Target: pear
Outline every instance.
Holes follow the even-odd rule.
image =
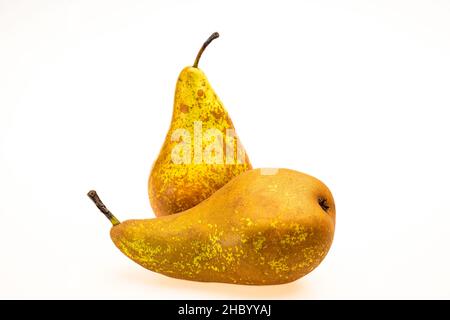
[[[229,114],[212,88],[205,74],[198,68],[198,64],[204,50],[219,34],[214,32],[203,45],[200,50],[192,67],[186,67],[181,71],[176,86],[171,124],[158,157],[152,167],[148,182],[148,193],[151,205],[156,216],[168,215],[186,210],[196,205],[206,199],[236,176],[252,168],[247,155],[237,135]]]
[[[210,197],[196,206],[178,214],[145,220],[129,220],[121,223],[107,210],[93,190],[88,194],[113,224],[110,235],[115,245],[128,257],[145,268],[174,278],[210,282],[220,282],[236,284],[265,285],[287,283],[300,278],[315,269],[326,255],[332,243],[335,226],[335,205],[331,192],[322,182],[311,176],[288,169],[255,169],[244,173],[232,180]]]

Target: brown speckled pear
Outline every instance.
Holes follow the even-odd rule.
[[[165,216],[186,210],[196,205],[210,196],[234,177],[252,168],[248,158],[234,131],[234,126],[224,106],[212,88],[204,73],[198,67],[198,62],[205,48],[219,34],[215,33],[205,42],[198,54],[194,66],[184,68],[179,76],[176,87],[172,119],[170,127],[159,155],[152,168],[148,183],[148,191],[150,202],[156,216]]]
[[[199,281],[258,285],[281,284],[296,280],[310,272],[323,260],[332,243],[335,225],[335,206],[331,192],[322,182],[311,176],[288,169],[256,169],[244,173],[232,180],[206,200],[195,207],[178,214],[147,220],[131,220],[120,223],[115,219],[101,202],[95,200],[95,192],[90,196],[114,224],[110,233],[113,242],[128,257],[145,268],[175,278]]]

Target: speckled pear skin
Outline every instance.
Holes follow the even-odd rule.
[[[154,219],[126,221],[112,228],[110,234],[115,245],[128,257],[145,268],[171,277],[198,281],[256,285],[266,285],[287,283],[300,278],[315,269],[326,255],[332,243],[335,224],[335,207],[332,194],[322,182],[311,176],[288,169],[278,169],[274,170],[254,169],[236,177],[206,200],[195,207],[181,213]]]
[[[236,176],[252,168],[244,149],[245,155],[242,162],[238,160],[236,138],[226,139],[228,129],[234,130],[234,126],[224,106],[212,88],[205,74],[200,69],[193,67],[185,67],[179,75],[176,87],[171,125],[157,159],[154,163],[148,180],[148,192],[151,205],[156,216],[164,216],[187,210],[206,199]],[[204,161],[195,164],[194,123],[201,121],[203,132],[212,129],[217,129],[223,136],[223,154],[222,161],[209,164]],[[172,141],[174,131],[181,128],[187,130],[191,136],[191,163],[173,163],[172,152],[179,142],[178,140]],[[226,156],[226,143],[234,146],[233,162],[227,161]],[[199,140],[203,151],[213,140],[205,138]]]

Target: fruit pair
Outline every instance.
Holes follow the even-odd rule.
[[[186,67],[179,76],[176,88],[172,122],[159,155],[151,171],[148,188],[150,201],[155,213],[160,218],[143,220],[131,220],[120,223],[102,203],[95,191],[91,191],[87,194],[112,223],[111,237],[116,246],[127,256],[147,269],[172,277],[191,280],[222,282],[241,284],[279,284],[293,281],[312,271],[324,258],[333,240],[335,220],[335,208],[332,194],[323,183],[313,177],[288,169],[253,169],[235,133],[230,117],[210,85],[205,75],[197,66],[204,49],[219,35],[215,32],[203,45],[192,67]]]

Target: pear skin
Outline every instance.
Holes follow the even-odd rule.
[[[252,168],[247,155],[235,132],[235,128],[227,111],[211,86],[205,74],[197,66],[201,54],[206,47],[219,34],[213,34],[205,43],[199,53],[193,67],[186,67],[180,73],[176,86],[171,124],[158,157],[154,163],[148,181],[148,193],[151,205],[156,216],[164,216],[187,210],[206,199],[236,176]]]
[[[311,176],[288,169],[277,169],[273,170],[255,169],[241,174],[200,204],[184,212],[155,219],[139,220],[129,220],[111,227],[110,235],[115,245],[128,257],[145,268],[175,278],[199,281],[254,285],[269,285],[287,283],[302,277],[316,268],[326,255],[332,243],[335,226],[335,205],[331,192],[322,182]]]

